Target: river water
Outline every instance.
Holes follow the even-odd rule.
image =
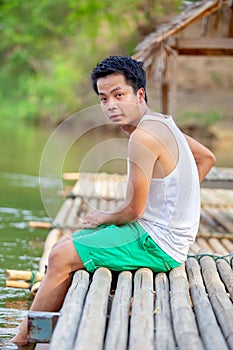
[[[9,288],[5,287],[6,276],[5,269],[28,270],[37,270],[40,258],[43,251],[43,243],[46,237],[47,230],[28,228],[28,221],[49,221],[50,207],[52,206],[55,213],[61,203],[56,194],[60,183],[56,176],[47,177],[43,174],[47,191],[52,191],[56,196],[49,196],[50,206],[48,207],[41,191],[39,174],[40,172],[40,163],[43,158],[46,143],[52,132],[47,130],[24,125],[16,126],[4,126],[0,128],[0,142],[1,146],[0,159],[0,275],[0,349],[13,349],[14,347],[6,344],[15,333],[15,328],[23,318],[30,305],[30,290]],[[125,172],[125,141],[121,141],[124,149],[119,152],[108,154],[110,148],[118,148],[106,142],[106,133],[96,131],[79,140],[79,144],[69,150],[69,154],[62,165],[62,171],[76,171],[83,159],[83,155],[88,154],[89,162],[85,170],[96,171]],[[232,143],[227,146],[225,141],[222,158],[219,147],[217,151],[219,155],[217,166],[232,166]],[[53,156],[48,162],[55,166],[58,148],[64,146],[64,140],[69,136],[69,130],[53,151]],[[104,165],[103,157],[96,156],[96,151],[108,159],[108,165]],[[111,131],[110,139],[116,138],[119,142],[119,135],[112,137]],[[104,149],[96,148],[99,144],[104,144]],[[113,166],[111,163],[111,158],[117,158]],[[48,151],[48,156],[52,155]]]
[[[0,145],[1,149],[0,156],[0,349],[13,349],[14,345],[6,344],[16,332],[15,328],[23,318],[31,303],[30,291],[25,289],[6,288],[6,269],[25,270],[38,270],[39,261],[43,251],[43,243],[47,234],[47,230],[29,228],[28,221],[52,221],[64,199],[58,195],[58,190],[63,190],[67,183],[60,183],[61,174],[66,171],[77,171],[85,155],[87,160],[82,167],[82,171],[109,171],[116,172],[117,168],[121,172],[125,172],[124,160],[116,159],[115,165],[111,165],[111,158],[118,158],[119,154],[114,155],[110,152],[109,141],[119,136],[99,129],[91,130],[87,135],[83,135],[90,127],[77,131],[78,142],[73,145],[71,126],[65,126],[62,131],[58,133],[58,137],[52,137],[52,142],[47,142],[54,133],[50,130],[24,125],[14,126],[9,125],[0,127]],[[99,155],[95,156],[97,146]],[[59,153],[63,153],[63,158],[59,157]],[[126,145],[125,138],[121,143]],[[104,160],[107,156],[107,166]],[[120,151],[120,158],[124,155]]]

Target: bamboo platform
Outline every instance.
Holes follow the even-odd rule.
[[[178,349],[199,349],[216,350],[233,349],[233,309],[232,305],[233,295],[233,186],[231,189],[221,188],[201,188],[201,221],[196,242],[191,246],[188,259],[185,264],[167,273],[154,274],[150,269],[142,268],[135,272],[127,271],[118,274],[105,268],[99,268],[93,275],[83,270],[75,272],[72,284],[67,294],[48,349],[69,350],[104,349],[132,349],[136,350],[153,349],[161,350]],[[112,210],[124,200],[126,185],[126,177],[121,175],[93,174],[65,174],[63,178],[77,180],[71,192],[67,193],[63,204],[50,228],[45,244],[44,253],[40,262],[39,273],[43,273],[51,246],[64,235],[70,235],[81,227],[81,219],[90,207],[106,210]],[[32,324],[29,339],[36,343]],[[36,350],[47,349],[48,345],[36,344]],[[40,282],[36,282],[32,288],[32,293],[36,293]],[[43,223],[31,223],[31,225],[41,227]]]

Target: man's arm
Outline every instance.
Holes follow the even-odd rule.
[[[130,165],[130,170],[128,176],[126,195],[126,199],[124,203],[120,208],[113,212],[103,212],[96,210],[91,211],[83,220],[83,226],[86,228],[96,227],[102,224],[114,224],[119,225],[128,223],[136,220],[143,214],[148,196],[150,183],[153,171],[154,164],[157,158],[152,150],[154,139],[149,133],[139,129],[137,129],[131,136],[129,141],[128,154]]]
[[[200,182],[202,182],[208,173],[215,163],[216,159],[213,153],[207,148],[191,137],[187,135],[184,135],[189,145],[194,157],[197,166],[199,177]]]

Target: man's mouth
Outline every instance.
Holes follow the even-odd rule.
[[[123,115],[112,115],[109,117],[112,121],[116,121],[119,120],[122,116]]]

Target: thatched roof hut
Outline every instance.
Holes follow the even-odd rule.
[[[233,0],[203,0],[192,2],[188,1],[184,2],[185,7],[182,13],[172,20],[155,28],[155,31],[146,36],[143,41],[138,44],[134,58],[138,60],[143,61],[149,77],[160,82],[161,86],[162,104],[162,113],[170,113],[169,107],[169,83],[175,83],[174,78],[169,82],[168,73],[167,75],[170,59],[171,58],[175,59],[176,55],[233,55]],[[225,10],[228,12],[228,32],[225,37],[215,36],[208,36],[208,23],[210,16],[215,16],[214,25],[216,29],[221,25],[221,16]],[[199,37],[187,37],[179,35],[185,28],[193,23],[193,22],[202,20],[200,24],[201,28]],[[172,96],[170,98],[174,99],[176,97]],[[173,71],[173,77],[176,75]]]

